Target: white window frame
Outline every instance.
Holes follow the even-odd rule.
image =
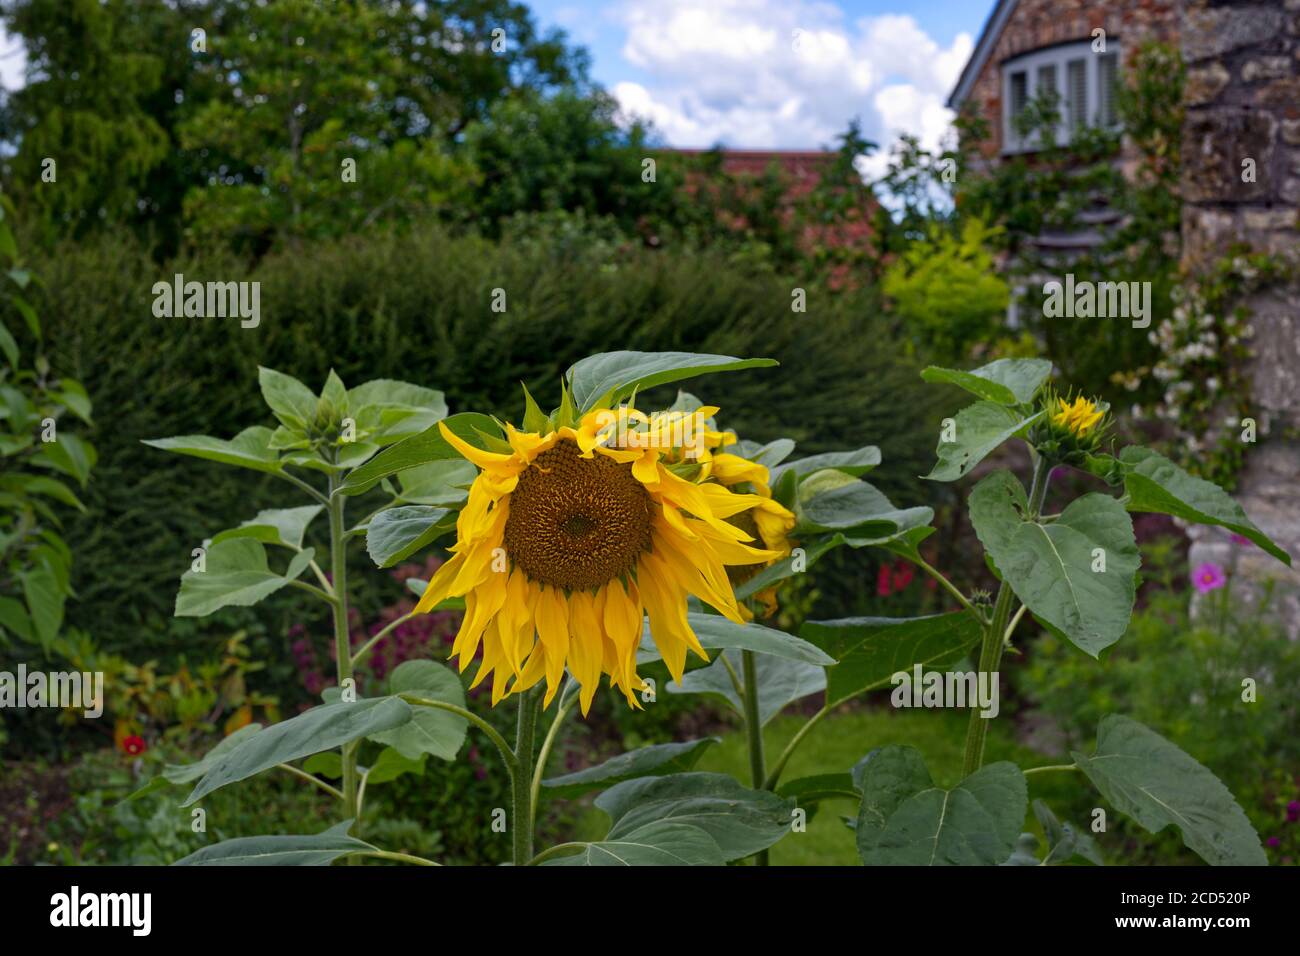
[[[1024,72],[1026,85],[1026,103],[1033,102],[1039,93],[1039,79],[1043,68],[1050,67],[1055,70],[1055,88],[1059,97],[1061,115],[1056,131],[1055,146],[1067,146],[1073,138],[1074,124],[1069,105],[1069,62],[1081,59],[1085,64],[1085,124],[1094,126],[1101,124],[1102,82],[1101,62],[1104,56],[1120,56],[1120,46],[1115,39],[1107,38],[1105,53],[1092,52],[1092,39],[1057,45],[1025,53],[1004,61],[1001,67],[1002,99],[1002,138],[1004,155],[1031,152],[1044,148],[1037,135],[1022,138],[1017,135],[1011,109],[1012,75]],[[1116,81],[1118,82],[1123,59],[1117,59]]]

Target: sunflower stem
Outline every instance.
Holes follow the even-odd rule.
[[[332,602],[337,680],[340,688],[354,677],[349,635],[348,600],[346,578],[346,554],[344,517],[345,499],[337,490],[339,482],[336,475],[331,474],[329,480],[329,495],[327,501],[330,540],[331,582],[334,598]],[[343,798],[345,819],[356,819],[358,802],[357,745],[354,741],[341,747],[342,774],[341,789]]]
[[[568,686],[560,692],[560,704],[543,741],[532,777],[530,791],[530,820],[535,824],[542,782],[550,755],[562,724],[570,711],[579,698],[576,694],[570,695],[568,700],[564,700]]]
[[[995,680],[1005,644],[1014,629],[1009,624],[1015,594],[1004,578],[998,592],[991,620],[984,630],[979,666],[980,675],[989,675],[988,680]],[[963,766],[963,777],[968,776],[982,767],[986,736],[991,718],[980,717],[979,708],[972,708],[969,719]],[[1041,512],[1047,492],[1051,465],[1044,456],[1036,455],[1029,498],[1027,520],[1035,520]]]
[[[538,714],[537,702],[541,688],[537,687],[520,695],[515,751],[515,764],[512,775],[513,809],[511,824],[513,831],[513,863],[517,866],[525,866],[533,858],[533,815],[531,805],[531,791],[535,733]]]
[[[749,750],[752,784],[755,789],[764,789],[766,775],[762,727],[759,711],[759,693],[756,664],[756,655],[752,651],[742,650],[743,699],[745,724]],[[754,857],[757,866],[768,866],[768,850],[763,850]]]

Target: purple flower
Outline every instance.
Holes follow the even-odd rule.
[[[1233,544],[1244,547],[1252,545],[1252,543],[1249,539],[1239,534],[1234,533],[1229,537]]]
[[[1300,801],[1291,801],[1287,806],[1287,818],[1288,822],[1297,822],[1300,818]]]
[[[1275,848],[1280,846],[1280,840],[1277,836],[1267,838],[1266,844],[1270,847]]]
[[[1226,578],[1221,567],[1211,562],[1206,562],[1197,567],[1192,576],[1192,582],[1198,592],[1204,594],[1225,586]]]

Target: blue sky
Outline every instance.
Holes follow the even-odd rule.
[[[626,112],[652,120],[662,139],[673,146],[698,147],[720,142],[731,147],[805,149],[826,146],[856,116],[870,137],[887,144],[901,131],[915,133],[932,146],[946,133],[951,117],[942,105],[993,4],[991,0],[608,0],[534,0],[530,4],[541,25],[562,27],[592,54],[594,78],[616,95]]]

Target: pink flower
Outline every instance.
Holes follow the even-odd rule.
[[[1229,539],[1235,544],[1244,547],[1249,546],[1253,543],[1248,539],[1240,534],[1232,533]]]
[[[889,596],[892,592],[892,577],[889,565],[882,565],[879,570],[878,574],[876,590],[879,597]]]
[[[1192,582],[1198,592],[1204,594],[1225,586],[1226,578],[1221,567],[1211,562],[1207,562],[1198,566],[1193,573]]]

